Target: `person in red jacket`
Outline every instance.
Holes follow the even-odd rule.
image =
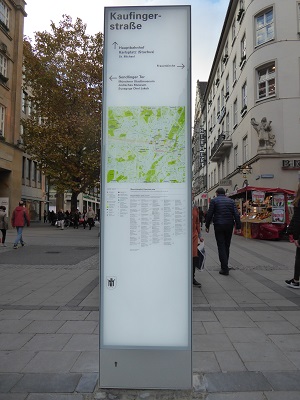
[[[12,227],[16,227],[17,231],[17,236],[15,240],[13,248],[16,249],[18,248],[18,243],[20,242],[23,247],[25,243],[24,243],[22,235],[23,229],[25,225],[30,226],[30,220],[28,212],[24,205],[23,201],[20,201],[19,204],[14,210],[12,214],[11,221]]]

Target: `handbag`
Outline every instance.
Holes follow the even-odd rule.
[[[206,257],[205,250],[204,241],[200,242],[199,241],[197,249],[198,257],[199,261],[196,267],[197,267],[198,270],[203,271],[204,269],[205,261]]]

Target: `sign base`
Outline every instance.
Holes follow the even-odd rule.
[[[187,390],[192,388],[192,363],[190,350],[170,350],[120,349],[100,349],[100,367],[99,388],[106,388],[143,389],[170,389]]]

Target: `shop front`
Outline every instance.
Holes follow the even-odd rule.
[[[250,186],[247,186],[229,195],[234,200],[241,215],[242,229],[240,234],[247,238],[271,240],[279,239],[283,237],[286,231],[287,225],[289,224],[291,217],[290,213],[291,209],[290,205],[296,192],[290,190],[279,188],[266,188]]]

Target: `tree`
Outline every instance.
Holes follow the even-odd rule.
[[[86,34],[86,26],[78,17],[74,25],[70,16],[64,15],[57,27],[52,21],[51,26],[51,32],[36,32],[34,44],[26,37],[24,41],[24,86],[28,91],[28,100],[31,104],[32,113],[21,121],[24,127],[23,139],[25,149],[37,163],[39,167],[50,179],[51,183],[59,193],[68,190],[72,191],[71,206],[72,210],[77,209],[77,200],[78,194],[96,186],[99,182],[100,160],[100,139],[102,95],[103,34],[98,33],[93,36]]]

